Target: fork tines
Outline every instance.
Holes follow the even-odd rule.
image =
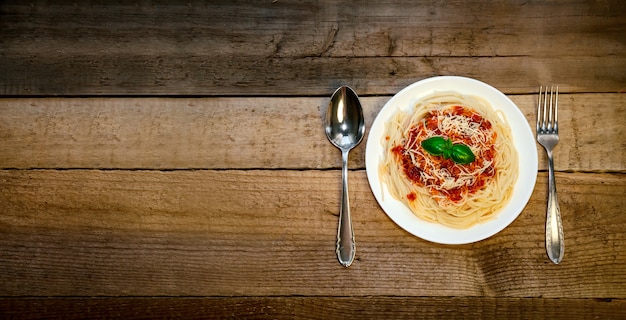
[[[548,87],[544,87],[540,86],[539,93],[539,97],[537,115],[537,132],[558,134],[558,86],[550,86],[550,90],[548,94]]]

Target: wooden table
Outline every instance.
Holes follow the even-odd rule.
[[[399,1],[232,1],[86,2],[55,3],[36,1],[2,1],[0,15],[0,318],[311,318],[334,319],[357,318],[626,319],[626,125],[626,4],[621,0],[544,2],[538,1]],[[347,269],[338,264],[334,250],[340,195],[340,152],[327,141],[321,126],[330,95],[341,84],[351,85],[360,95],[369,127],[382,106],[398,91],[416,81],[438,75],[459,75],[479,79],[501,90],[517,104],[534,128],[536,95],[540,84],[559,84],[561,139],[555,154],[559,197],[565,233],[565,258],[558,266],[548,260],[543,243],[547,187],[545,152],[539,148],[539,173],[531,200],[518,218],[506,229],[487,240],[465,245],[437,245],[411,235],[392,222],[374,200],[365,172],[365,142],[350,154],[350,195],[357,246],[356,262]]]

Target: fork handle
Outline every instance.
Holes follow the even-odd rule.
[[[557,195],[552,152],[547,152],[548,160],[549,177],[548,190],[548,200],[546,220],[546,247],[547,253],[551,261],[556,264],[560,263],[564,254],[564,237]]]

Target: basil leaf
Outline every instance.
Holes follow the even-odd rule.
[[[422,141],[421,145],[426,151],[435,156],[439,156],[443,154],[444,154],[445,151],[449,149],[448,144],[448,140],[442,137],[437,136],[429,138],[423,141]]]
[[[421,142],[421,146],[429,153],[434,156],[443,156],[444,160],[450,158],[455,162],[459,164],[468,164],[475,161],[475,156],[469,147],[463,144],[453,144],[451,140],[439,136],[435,136]]]
[[[475,156],[469,147],[463,144],[456,144],[452,146],[451,151],[451,157],[456,163],[463,164],[468,164],[474,161],[475,160]]]

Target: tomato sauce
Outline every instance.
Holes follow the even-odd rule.
[[[455,106],[442,110],[434,110],[415,126],[410,129],[404,145],[394,146],[391,150],[402,168],[406,177],[415,185],[428,187],[431,194],[438,196],[443,196],[453,203],[457,203],[463,200],[467,195],[472,194],[483,188],[496,173],[494,160],[496,155],[495,144],[496,134],[491,130],[492,126],[490,122],[472,109],[461,106]],[[434,156],[421,150],[421,142],[430,136],[442,136],[455,141],[459,141],[470,147],[479,150],[475,160],[468,164],[457,164],[451,158],[445,159],[441,156]],[[485,132],[489,140],[485,143],[477,146],[472,137],[458,132],[443,132],[439,128],[439,118],[443,116],[461,116],[467,118],[472,123],[478,126],[479,130]],[[444,182],[434,170],[446,171],[449,177],[445,179],[459,179],[482,168],[486,168],[478,174],[474,174],[469,182],[465,183],[461,186],[448,189],[435,188],[432,186],[442,186]],[[416,200],[416,195],[412,192],[406,197],[411,201]],[[436,163],[435,168],[425,165],[428,163]],[[411,151],[414,158],[410,156]]]

